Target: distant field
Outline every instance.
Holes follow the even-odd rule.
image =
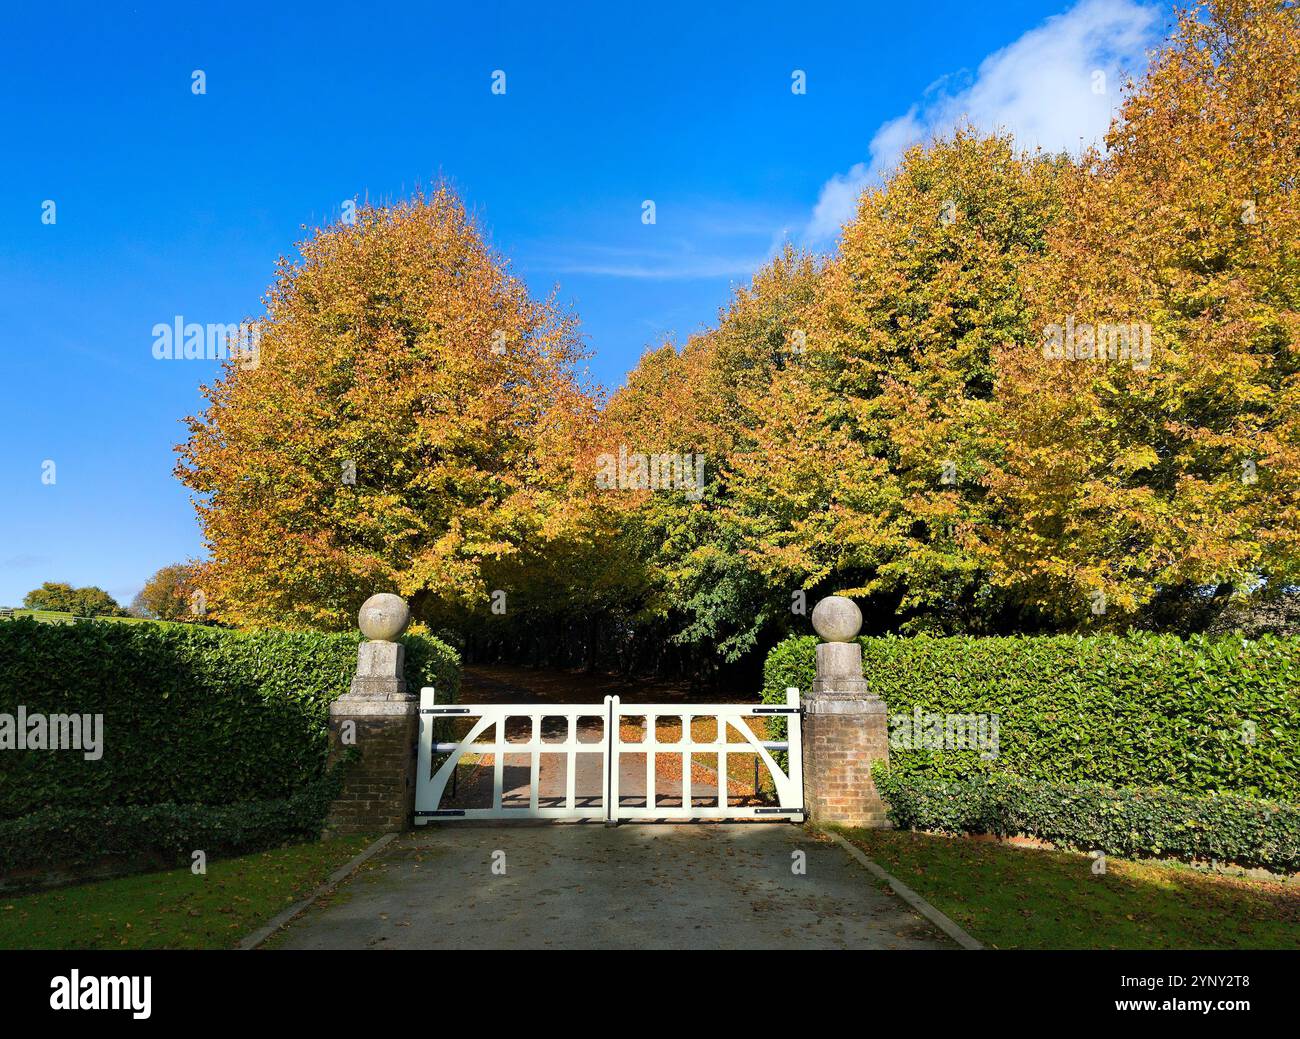
[[[40,622],[49,623],[70,623],[78,619],[87,619],[105,621],[131,623],[160,623],[154,621],[133,617],[118,617],[104,616],[92,618],[78,618],[72,614],[61,612],[40,610],[18,609],[13,612],[12,617],[30,617]]]

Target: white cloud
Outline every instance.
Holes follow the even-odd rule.
[[[811,245],[827,244],[854,214],[856,201],[863,190],[892,168],[908,145],[950,132],[957,123],[967,121],[983,131],[1011,131],[1020,147],[1072,152],[1101,140],[1120,101],[1120,86],[1125,74],[1138,75],[1146,66],[1147,50],[1159,41],[1159,9],[1131,0],[1083,0],[1073,8],[1048,20],[1004,48],[986,57],[964,88],[951,92],[946,78],[931,86],[924,98],[904,114],[882,125],[869,143],[869,159],[826,181],[803,235]],[[1094,71],[1105,73],[1104,92],[1094,90]]]

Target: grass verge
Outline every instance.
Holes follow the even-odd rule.
[[[242,937],[309,893],[333,872],[363,850],[374,837],[348,836],[208,862],[206,875],[194,875],[189,868],[137,875],[8,898],[0,896],[0,949],[217,949],[234,947]]]
[[[1083,854],[913,832],[844,829],[837,831],[990,948],[1053,949],[1300,949],[1300,881],[1214,873],[1177,863],[1105,859],[1105,873],[1094,873],[1095,861]]]

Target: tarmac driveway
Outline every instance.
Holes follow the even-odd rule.
[[[555,824],[495,826],[440,824],[400,837],[327,898],[319,901],[268,943],[272,947],[307,949],[447,949],[451,948],[600,949],[956,948],[955,944],[870,875],[840,847],[791,824]]]

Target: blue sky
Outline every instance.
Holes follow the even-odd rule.
[[[269,5],[39,5],[9,10],[0,52],[0,112],[6,143],[0,187],[0,605],[14,605],[43,579],[102,585],[125,605],[153,570],[203,551],[187,492],[171,475],[183,417],[199,409],[198,386],[216,375],[217,361],[155,361],[152,326],[175,320],[228,323],[258,314],[278,256],[293,255],[302,228],[338,219],[345,198],[395,199],[442,176],[457,186],[495,245],[537,294],[554,290],[582,319],[595,380],[616,388],[645,348],[709,325],[731,291],[788,238],[810,249],[829,249],[858,192],[891,165],[902,147],[962,119],[1013,130],[1024,145],[1074,149],[1098,136],[1119,96],[1120,70],[1138,72],[1169,23],[1168,10],[1131,0],[1014,0],[1008,3],[853,4],[420,4],[407,9]],[[641,223],[643,200],[656,201],[657,223]],[[206,73],[206,95],[191,92],[193,70]],[[791,92],[793,70],[806,73],[806,94]],[[496,69],[506,72],[505,95],[490,92]],[[42,223],[44,201],[55,202],[56,223]]]

